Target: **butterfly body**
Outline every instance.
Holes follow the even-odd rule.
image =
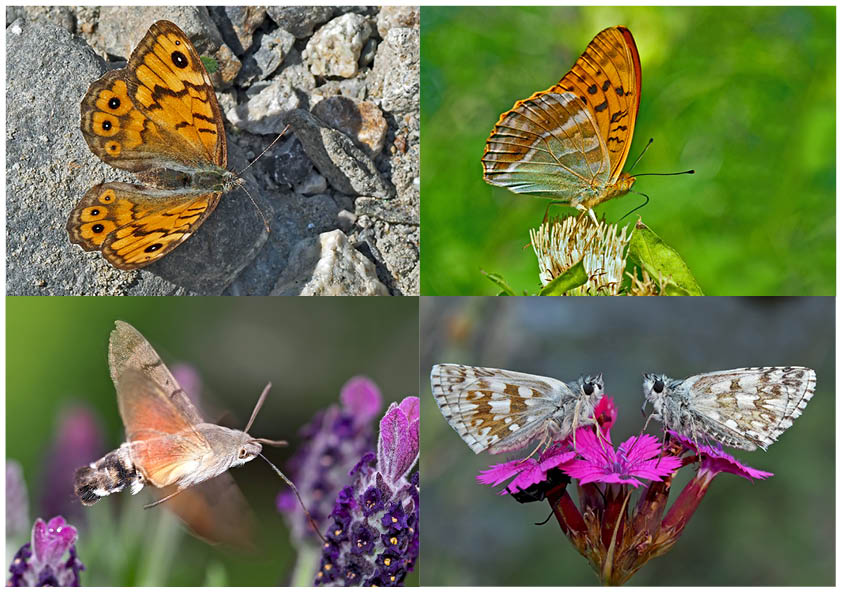
[[[565,382],[552,378],[499,369],[450,364],[437,364],[431,370],[431,384],[433,395],[445,419],[476,454],[487,450],[492,454],[518,450],[536,439],[563,439],[593,418],[594,408],[602,397],[604,384],[601,376],[585,376],[571,382]]]
[[[184,33],[170,21],[159,21],[152,26],[133,52],[125,68],[109,72],[91,85],[81,103],[81,131],[91,151],[109,165],[135,173],[142,185],[112,182],[96,185],[83,196],[68,218],[67,229],[71,241],[87,251],[98,250],[115,267],[126,270],[142,267],[164,256],[186,240],[213,211],[222,195],[240,183],[237,175],[227,170],[227,143],[222,116],[210,78],[198,54]]]
[[[640,101],[641,77],[640,60],[632,34],[626,27],[612,27],[602,31],[593,39],[571,70],[556,85],[515,103],[512,109],[502,114],[488,139],[482,160],[485,181],[517,193],[531,194],[586,209],[628,192],[635,180],[622,170],[629,152]]]
[[[801,414],[814,393],[816,380],[814,370],[801,367],[761,367],[745,368],[700,374],[676,381],[662,374],[645,374],[643,386],[645,400],[653,405],[654,417],[661,420],[665,427],[695,441],[704,440],[715,441],[724,445],[751,451],[759,447],[766,450]]]

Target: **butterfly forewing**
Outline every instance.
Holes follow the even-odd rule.
[[[665,388],[661,395],[653,394],[650,388],[646,397],[654,403],[666,426],[695,440],[710,440],[745,450],[766,449],[800,416],[815,391],[816,378],[813,370],[802,367],[761,367],[728,370],[701,374],[677,382],[661,375]]]
[[[185,393],[153,347],[132,325],[122,321],[115,321],[115,328],[111,333],[109,343],[109,365],[112,381],[116,384],[119,377],[127,370],[139,370],[169,395],[169,399],[182,418],[193,425],[198,425],[204,421],[189,396]]]
[[[519,193],[526,193],[589,206],[627,191],[627,187],[615,188],[628,155],[640,100],[641,68],[636,46],[629,30],[623,27],[613,27],[600,32],[589,45],[570,71],[555,85],[516,103],[512,109],[501,115],[487,142],[483,160],[485,181]]]
[[[546,425],[563,401],[573,401],[577,397],[564,382],[551,378],[492,368],[475,367],[453,364],[440,364],[433,367],[431,381],[433,395],[446,420],[476,454],[487,450],[492,454],[518,449],[546,430]]]

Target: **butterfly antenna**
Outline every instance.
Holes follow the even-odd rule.
[[[554,511],[551,511],[548,517],[543,521],[534,523],[534,525],[539,526],[545,525],[552,518],[555,513]]]
[[[270,381],[266,386],[260,396],[249,421],[243,432],[247,434],[251,427],[269,392],[272,386]]]
[[[283,447],[288,446],[288,442],[283,440],[273,440],[262,438],[257,438],[254,440],[260,443],[275,447]]]
[[[240,178],[240,186],[246,193],[260,215],[262,219],[267,233],[271,231],[269,224],[263,212],[257,204],[256,202],[248,191],[244,183],[242,183],[242,178]]]
[[[264,459],[285,483],[291,488],[308,519],[310,525],[323,543],[327,543],[324,537],[323,537],[319,528],[310,514],[299,493],[294,483],[290,480],[270,461],[261,453],[257,454]]]
[[[267,152],[276,142],[282,138],[290,127],[290,125],[286,125],[282,132],[256,157],[242,170],[236,176],[240,177],[244,171],[245,171],[249,168]]]
[[[634,162],[629,170],[632,170],[637,164],[641,159],[645,153],[652,144],[654,140],[653,138],[650,138],[646,145],[637,158]]]
[[[624,218],[647,205],[650,200],[649,196],[643,193],[638,192],[634,191],[629,192],[643,196],[646,200],[641,204],[628,212],[622,217],[620,219],[621,222]]]

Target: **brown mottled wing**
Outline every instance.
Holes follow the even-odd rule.
[[[247,501],[229,473],[225,473],[193,486],[163,504],[180,518],[193,534],[212,544],[224,544],[249,548],[253,547],[254,519]],[[162,489],[160,497],[164,497],[176,489],[172,487]]]
[[[165,391],[180,414],[187,422],[197,426],[204,421],[190,398],[182,389],[168,368],[155,350],[142,334],[129,324],[118,320],[115,324],[115,328],[111,333],[109,343],[109,364],[112,381],[116,384],[118,378],[127,370],[138,370],[142,372]]]
[[[130,270],[145,266],[169,253],[186,240],[216,208],[222,193],[192,193],[188,190],[166,190],[116,182],[96,185],[86,193],[70,214],[66,227],[71,242],[79,245],[86,251],[99,250],[112,265],[122,270]]]
[[[551,90],[564,90],[579,96],[587,105],[595,117],[598,129],[607,146],[611,165],[610,183],[615,182],[621,173],[629,152],[640,101],[642,74],[638,51],[631,32],[625,27],[620,26],[605,29],[594,38],[568,74]]]
[[[132,54],[126,68],[109,72],[91,85],[81,104],[81,130],[91,150],[104,161],[112,166],[135,172],[139,172],[163,168],[187,171],[214,165],[224,168],[227,163],[227,147],[222,117],[210,79],[196,51],[184,33],[170,21],[157,21],[149,30]]]

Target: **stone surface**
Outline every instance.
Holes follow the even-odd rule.
[[[329,127],[304,110],[295,110],[289,113],[288,121],[312,161],[321,174],[326,177],[333,187],[340,192],[357,195],[369,195],[380,198],[387,198],[394,195],[394,190],[384,182],[372,160],[345,135]]]
[[[300,242],[295,248],[289,260],[289,266],[270,295],[311,295],[328,296],[351,295],[360,296],[389,295],[388,288],[378,280],[375,265],[352,246],[343,232],[338,229],[322,234],[317,238],[308,238]]]
[[[368,18],[355,13],[347,13],[330,21],[319,29],[310,39],[302,56],[309,67],[312,74],[317,76],[351,78],[358,72],[358,61],[362,50],[372,33],[372,27]]]
[[[381,38],[385,38],[389,31],[394,28],[407,28],[418,29],[420,25],[420,16],[419,7],[415,6],[383,6],[377,16],[376,21],[377,32]]]
[[[225,42],[237,56],[241,56],[251,48],[254,32],[262,26],[267,17],[266,8],[254,6],[218,6],[212,8],[210,13]]]
[[[369,83],[370,95],[380,98],[380,108],[399,117],[411,113],[418,112],[420,104],[420,56],[419,33],[417,29],[401,28],[393,28],[389,30],[378,49]]]
[[[332,128],[342,132],[350,138],[371,157],[376,157],[383,148],[388,125],[379,108],[371,102],[355,101],[346,97],[334,96],[321,101],[312,108],[311,113]]]
[[[226,113],[227,118],[234,126],[255,134],[279,134],[283,131],[286,124],[286,117],[289,112],[299,107],[300,103],[299,97],[288,83],[279,80],[271,83],[244,104],[238,105]]]
[[[311,36],[315,28],[328,20],[333,16],[334,8],[327,6],[272,6],[267,9],[268,16],[279,26],[292,34],[299,39]]]

